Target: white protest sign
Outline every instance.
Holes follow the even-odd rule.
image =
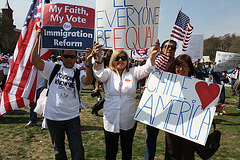
[[[207,139],[207,138],[215,112],[215,104],[217,104],[221,89],[220,85],[213,83],[208,83],[194,78],[182,76],[162,71],[156,71],[151,74],[150,75],[147,83],[147,87],[144,91],[143,95],[141,99],[135,116],[135,119],[141,122],[155,127],[165,131],[176,135],[197,143],[204,145]]]
[[[174,39],[177,43],[177,49],[175,53],[175,57],[176,57],[181,54],[185,54],[189,55],[192,59],[202,59],[203,57],[203,35],[191,35],[191,36],[188,47],[187,46],[187,51],[182,51],[183,47],[182,46],[183,42],[178,40]]]
[[[149,49],[142,49],[138,50],[134,50],[132,53],[132,58],[135,60],[139,60],[137,61],[144,59],[148,59],[150,55],[151,50]]]
[[[96,41],[103,45],[103,48],[106,48],[116,50],[118,49],[131,50],[143,49],[152,47],[155,43],[157,39],[158,31],[159,18],[160,4],[160,0],[96,0]]]
[[[203,62],[210,62],[210,57],[208,56],[203,56]]]
[[[235,68],[239,65],[240,61],[240,53],[235,53],[223,52],[217,51],[216,54],[215,61],[216,63],[214,67],[214,71],[224,71],[229,70]]]

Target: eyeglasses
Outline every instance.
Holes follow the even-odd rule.
[[[122,57],[118,56],[117,56],[115,60],[115,61],[119,61],[121,59],[123,61],[127,61],[127,56],[120,56]]]
[[[181,69],[185,69],[190,66],[183,66],[185,65],[181,66],[176,65],[175,68],[178,69],[183,68]]]
[[[63,57],[67,59],[68,58],[75,59],[76,57],[76,55],[73,55],[63,54]]]
[[[165,49],[169,49],[171,47],[172,50],[176,50],[176,46],[172,45],[165,45],[164,47]]]

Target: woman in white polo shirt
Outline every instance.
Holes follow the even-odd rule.
[[[159,50],[160,49],[159,42],[156,42],[156,45],[152,48],[150,57],[145,65],[139,67],[129,68],[129,58],[127,53],[123,50],[116,50],[112,55],[109,63],[109,67],[104,69],[104,66],[102,62],[102,52],[101,45],[97,43],[94,46],[94,51],[97,57],[94,67],[94,74],[97,79],[104,84],[105,100],[103,110],[103,115],[104,131],[106,147],[106,160],[115,160],[118,150],[118,142],[120,137],[121,146],[122,152],[122,159],[126,160],[131,159],[132,155],[132,147],[133,139],[136,129],[136,121],[134,120],[134,116],[137,108],[136,105],[136,96],[137,82],[148,75],[154,70],[155,61],[155,57]]]

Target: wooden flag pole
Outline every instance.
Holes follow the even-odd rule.
[[[39,42],[38,42],[38,54],[40,58],[40,54],[42,54],[40,53],[41,52],[41,40],[42,40],[42,33],[41,32],[39,37]],[[39,28],[42,27],[42,24],[40,20]],[[37,33],[38,34],[38,33]],[[38,36],[38,35],[37,36]],[[38,37],[37,37],[38,38]]]
[[[41,50],[41,39],[42,35],[39,36],[38,51],[38,55],[40,56],[41,52],[40,54]]]
[[[182,10],[182,6],[181,5],[180,12]]]

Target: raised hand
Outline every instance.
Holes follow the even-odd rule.
[[[101,49],[102,45],[98,43],[95,43],[93,49],[93,50],[96,55],[99,61],[100,59],[101,61],[102,55],[102,47]]]

